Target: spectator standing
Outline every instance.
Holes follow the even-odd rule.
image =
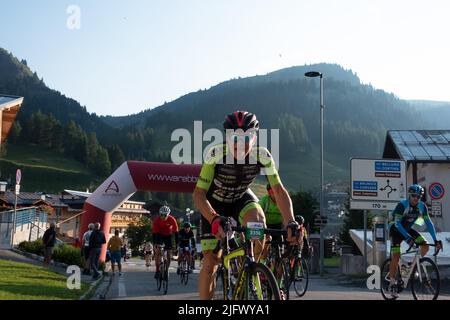
[[[55,228],[56,226],[54,222],[52,222],[49,227],[45,232],[42,239],[44,246],[44,260],[43,264],[46,268],[50,264],[54,248],[56,241],[56,233]]]
[[[85,232],[82,239],[82,249],[81,247],[83,258],[84,256],[84,267],[83,274],[87,275],[91,275],[90,266],[90,255],[89,240],[93,230],[94,230],[94,225],[95,224],[91,223],[88,226],[88,231]]]
[[[119,230],[115,230],[115,234],[108,242],[108,246],[107,246],[110,251],[111,261],[112,274],[114,275],[115,273],[115,264],[117,263],[120,277],[122,275],[121,254],[121,249],[123,245],[123,241],[122,240],[119,236]]]
[[[105,235],[100,229],[101,225],[98,222],[94,224],[94,229],[90,236],[89,240],[90,262],[90,266],[93,271],[93,278],[98,279],[100,275],[99,268],[99,262],[102,245],[106,243]]]

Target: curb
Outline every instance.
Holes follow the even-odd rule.
[[[101,283],[104,279],[105,277],[103,273],[102,274],[98,279],[91,283],[89,289],[78,299],[81,300],[92,300],[87,298]],[[108,284],[108,288],[109,290],[109,286]]]

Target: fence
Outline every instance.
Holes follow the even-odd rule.
[[[16,218],[15,227],[16,231],[14,235],[14,245],[16,245],[22,241],[34,240],[43,235],[41,230],[45,230],[47,223],[47,215],[45,212],[37,211],[35,207],[30,207],[28,208],[21,208],[16,210]],[[0,248],[11,248],[12,236],[13,228],[14,210],[0,212]]]

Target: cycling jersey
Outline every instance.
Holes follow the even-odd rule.
[[[426,222],[427,228],[431,235],[434,241],[436,241],[436,233],[435,228],[430,218],[429,218],[427,206],[420,200],[417,206],[411,206],[409,200],[401,200],[396,207],[393,212],[394,221],[390,222],[390,228],[396,227],[394,228],[401,233],[404,238],[408,240],[414,238],[416,238],[409,234],[414,224],[421,218]]]
[[[272,156],[266,148],[255,146],[250,152],[242,163],[235,159],[231,153],[227,143],[223,143],[212,147],[207,153],[204,161],[196,187],[207,190],[207,200],[213,199],[223,203],[234,203],[242,198],[249,188],[249,186],[261,172],[263,170],[271,186],[274,186],[281,183]]]
[[[188,232],[187,233],[185,229],[182,229],[179,233],[179,247],[185,248],[184,247],[194,248],[195,246],[195,240],[194,235],[192,230],[191,230]]]
[[[277,205],[271,198],[269,195],[265,195],[260,199],[259,203],[261,206],[264,212],[266,219],[266,224],[269,225],[274,225],[281,224],[283,221],[282,215]]]
[[[153,224],[152,228],[152,232],[156,234],[161,234],[162,236],[166,236],[171,235],[174,233],[178,232],[178,226],[175,218],[174,217],[169,215],[164,221],[160,216],[156,218]]]

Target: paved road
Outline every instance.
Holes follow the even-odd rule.
[[[198,266],[194,273],[190,275],[188,286],[181,285],[175,268],[171,267],[168,294],[164,295],[157,290],[154,278],[154,266],[147,268],[143,260],[135,259],[127,261],[124,265],[124,272],[122,276],[115,275],[108,293],[106,299],[120,299],[124,300],[128,299],[139,300],[198,300]],[[377,291],[373,291],[354,284],[344,284],[336,280],[332,277],[322,278],[312,275],[308,290],[304,297],[298,298],[293,290],[290,291],[291,300],[382,300],[381,294]],[[411,300],[413,295],[409,292],[400,295],[400,300]],[[440,299],[450,300],[450,296],[447,291]],[[171,262],[174,267],[176,262]]]

